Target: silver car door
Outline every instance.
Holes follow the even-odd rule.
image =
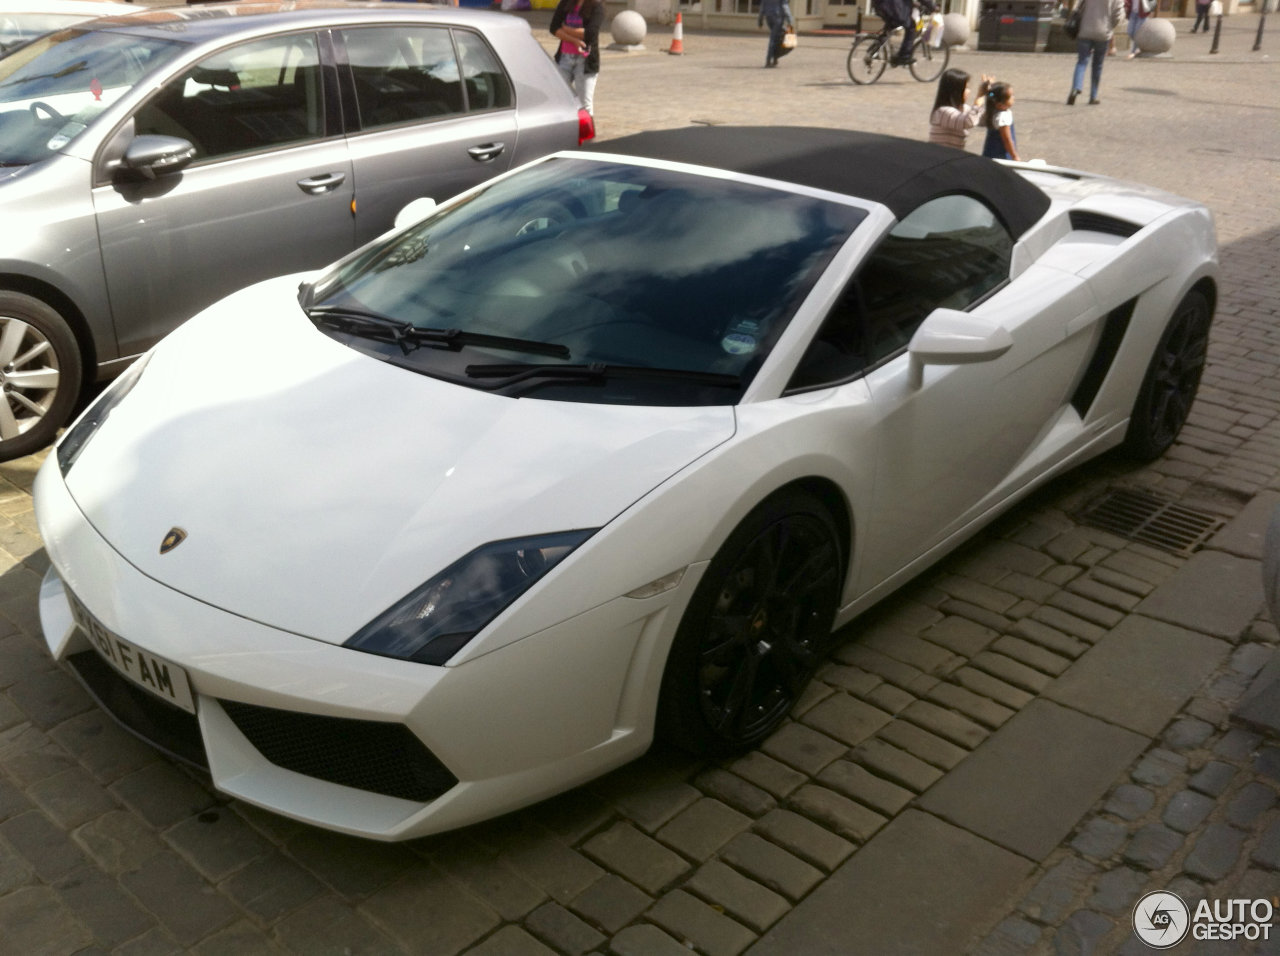
[[[398,210],[420,196],[444,200],[509,168],[518,130],[513,88],[496,55],[479,35],[459,28],[396,26],[338,30],[340,51],[344,46],[349,67],[345,72],[355,107],[347,110],[350,151],[354,168],[358,240],[363,243],[390,228]]]
[[[344,138],[326,126],[325,91],[315,34],[302,33],[256,41],[221,51],[166,83],[131,116],[133,135],[157,134],[181,137],[196,146],[196,159],[186,169],[149,179],[102,172],[93,196],[107,281],[121,354],[139,353],[183,320],[232,291],[264,278],[323,266],[353,248],[352,173]],[[98,166],[105,171],[113,157],[104,153]]]

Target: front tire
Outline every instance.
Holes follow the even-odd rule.
[[[1189,415],[1206,361],[1209,331],[1212,317],[1208,300],[1202,292],[1192,290],[1179,304],[1160,339],[1145,375],[1132,411],[1122,450],[1129,456],[1140,461],[1150,461],[1162,455],[1175,441]]]
[[[910,67],[910,71],[915,79],[921,82],[931,82],[937,79],[948,66],[950,53],[950,47],[945,45],[935,50],[921,37],[914,51],[914,56]]]
[[[79,396],[83,378],[81,353],[73,332],[60,314],[41,300],[21,293],[0,291],[0,388],[4,391],[0,405],[0,460],[9,460],[29,454],[50,444],[59,429],[69,421]]]
[[[759,505],[732,533],[711,562],[680,622],[664,674],[658,709],[658,734],[675,746],[701,756],[731,755],[756,746],[783,722],[820,663],[827,648],[841,589],[842,550],[835,522],[820,501],[804,491],[781,492]]]
[[[852,82],[861,85],[874,84],[884,72],[887,64],[876,36],[863,36],[854,42],[847,59],[847,70]]]

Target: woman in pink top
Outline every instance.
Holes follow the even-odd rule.
[[[984,75],[974,103],[966,107],[970,74],[960,69],[947,69],[940,79],[933,109],[930,116],[929,142],[964,149],[968,131],[984,120],[987,94],[993,78]]]
[[[562,41],[554,57],[558,68],[578,97],[581,106],[589,113],[594,113],[593,106],[594,93],[599,71],[599,31],[603,25],[604,7],[598,0],[560,0],[553,14],[549,29],[551,34]]]

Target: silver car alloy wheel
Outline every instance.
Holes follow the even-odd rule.
[[[56,398],[61,375],[56,352],[47,337],[31,324],[19,318],[0,315],[0,384],[6,400],[0,404],[0,440],[9,440],[24,434],[43,420]]]

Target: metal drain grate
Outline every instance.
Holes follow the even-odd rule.
[[[1224,520],[1213,515],[1181,505],[1174,501],[1143,491],[1123,488],[1110,490],[1088,506],[1078,517],[1081,522],[1131,540],[1143,543],[1174,553],[1188,555],[1194,552],[1225,524]]]

